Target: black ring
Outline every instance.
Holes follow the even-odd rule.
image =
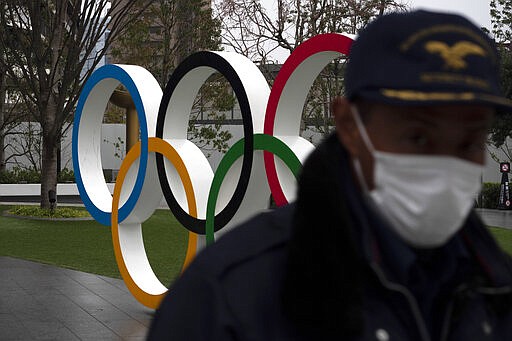
[[[176,88],[187,73],[196,68],[205,66],[213,68],[223,75],[229,82],[238,100],[242,116],[244,135],[244,154],[240,176],[233,195],[224,209],[215,216],[215,230],[217,231],[226,225],[236,213],[242,202],[248,186],[253,160],[253,153],[254,149],[252,115],[247,94],[240,78],[235,70],[228,61],[218,54],[212,52],[205,51],[192,54],[179,65],[171,76],[164,91],[158,114],[156,132],[157,138],[163,138],[164,128],[167,109],[171,98]],[[177,201],[169,185],[162,155],[157,152],[156,161],[159,179],[164,197],[171,211],[179,222],[191,232],[204,235],[206,231],[206,220],[196,218],[184,211]]]

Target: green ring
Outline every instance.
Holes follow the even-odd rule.
[[[244,152],[244,138],[242,138],[231,147],[222,159],[214,175],[207,202],[206,219],[205,225],[206,229],[206,241],[207,245],[213,244],[215,240],[214,233],[214,227],[215,209],[221,185],[227,173],[236,160],[242,156]],[[302,166],[300,161],[292,150],[281,140],[273,136],[265,134],[253,134],[254,150],[268,151],[277,156],[285,163],[292,172],[297,180],[298,174]]]

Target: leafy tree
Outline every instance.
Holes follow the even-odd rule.
[[[42,161],[41,157],[42,149],[42,135],[38,125],[32,122],[20,122],[20,123],[16,130],[12,131],[9,143],[6,145],[9,149],[10,154],[7,159],[11,158],[13,164],[15,164],[17,168],[36,171],[37,172],[41,172]],[[20,162],[20,158],[24,158],[24,162]]]
[[[7,164],[18,156],[22,156],[16,153],[11,151],[12,147],[8,141],[8,138],[11,137],[17,133],[17,129],[23,120],[26,120],[20,95],[16,88],[13,85],[13,81],[7,73],[7,71],[5,63],[0,63],[0,171],[5,171]],[[7,51],[0,50],[0,58],[3,62],[7,57],[6,55]],[[3,27],[0,25],[0,35],[6,34]],[[8,151],[10,152],[8,156],[6,155]]]
[[[5,72],[0,65],[0,172],[6,170],[6,166],[10,159],[14,158],[19,155],[12,153],[8,156],[5,155],[10,146],[8,142],[7,144],[5,139],[15,134],[16,129],[19,125],[21,121],[20,112],[19,97],[12,93],[9,88],[9,80]]]
[[[154,75],[163,89],[171,74],[181,61],[194,52],[201,50],[220,50],[220,24],[218,20],[213,18],[209,2],[202,0],[155,0],[142,14],[140,20],[132,23],[123,35],[118,37],[112,49],[113,61],[121,63],[135,64],[145,67]],[[224,117],[221,112],[231,109],[234,104],[233,98],[225,81],[220,76],[213,76],[201,90],[194,104],[189,123],[189,138],[195,141],[198,146],[204,149],[224,151],[231,136],[229,132],[221,128]],[[205,121],[211,122],[205,125]]]
[[[318,34],[334,32],[355,34],[371,20],[388,12],[395,11],[403,11],[408,8],[401,1],[387,0],[277,0],[272,9],[265,8],[259,0],[221,0],[216,9],[218,16],[222,21],[224,43],[234,50],[261,64],[263,70],[267,64],[276,63],[272,56],[278,51],[284,51],[290,54],[299,45],[306,40]],[[304,124],[323,134],[327,134],[330,130],[332,124],[329,111],[329,104],[332,98],[343,93],[343,75],[346,58],[340,58],[335,60],[324,69],[313,85],[303,111],[303,118]],[[271,84],[276,73],[265,73],[268,79]]]
[[[17,167],[25,168],[40,171],[40,159],[41,143],[40,133],[30,121],[31,117],[26,113],[29,111],[23,101],[19,89],[15,87],[7,72],[0,70],[0,172],[6,171],[7,164],[13,164]],[[28,165],[19,162],[20,158],[24,158]]]
[[[501,60],[500,69],[501,67],[501,85],[504,96],[512,100],[512,0],[491,0],[490,6],[491,22],[491,33],[497,43]],[[512,133],[512,112],[508,112],[498,116],[492,128],[489,141],[491,145],[502,150],[503,154],[511,161],[512,152],[506,140]],[[498,157],[494,154],[493,158],[499,162]]]
[[[62,136],[70,126],[75,106],[85,80],[92,72],[105,53],[105,49],[94,52],[98,41],[109,31],[105,41],[105,48],[121,33],[126,26],[138,17],[140,10],[132,10],[137,6],[143,10],[148,1],[138,0],[124,2],[103,0],[70,0],[66,1],[48,0],[3,0],[0,9],[0,65],[10,78],[18,90],[32,120],[37,122],[41,125],[42,151],[41,206],[46,208],[50,207],[47,194],[49,190],[56,190],[57,176],[57,152]],[[86,61],[92,61],[92,68],[83,72]]]

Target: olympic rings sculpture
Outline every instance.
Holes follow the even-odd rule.
[[[86,208],[97,221],[111,227],[115,255],[121,275],[132,295],[147,307],[156,308],[168,290],[158,279],[151,268],[144,247],[141,224],[151,216],[164,197],[170,209],[180,223],[189,230],[189,239],[183,269],[187,266],[201,248],[229,229],[258,212],[267,208],[270,194],[279,207],[294,199],[296,178],[302,162],[313,149],[313,144],[299,136],[302,109],[313,81],[329,62],[343,54],[348,55],[352,39],[344,35],[332,33],[315,36],[298,46],[283,65],[276,78],[271,90],[257,66],[241,55],[225,52],[201,52],[191,55],[176,68],[163,92],[154,78],[146,69],[131,65],[106,65],[95,71],[87,81],[78,102],[73,126],[72,147],[73,163],[78,190]],[[201,86],[213,72],[219,72],[229,81],[239,102],[243,123],[244,136],[229,149],[222,159],[215,173],[200,149],[187,139],[187,127],[193,102]],[[102,117],[111,94],[119,84],[125,85],[135,104],[140,126],[140,141],[128,152],[121,165],[112,195],[103,177],[100,153]]]

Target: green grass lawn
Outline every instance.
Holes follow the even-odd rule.
[[[75,221],[71,222],[30,220],[4,217],[0,216],[0,256],[8,256],[31,260],[111,277],[120,278],[113,251],[110,228],[99,224],[94,221]],[[151,264],[156,274],[164,284],[168,284],[179,274],[186,250],[188,231],[180,225],[168,210],[157,210],[153,216],[143,225],[143,232],[146,250]],[[512,254],[512,230],[497,228],[489,228],[498,242],[508,253]],[[0,211],[7,210],[7,206],[0,206]]]
[[[490,230],[501,247],[507,252],[512,255],[512,230],[508,229],[494,227],[490,227]]]
[[[26,259],[111,277],[120,278],[113,250],[110,228],[93,221],[48,221],[21,219],[0,216],[0,256],[8,256]],[[188,235],[187,230],[180,225],[168,210],[157,210],[153,216],[143,225],[143,231],[145,246],[151,265],[162,283],[168,284],[179,274],[186,250]],[[0,206],[0,211],[6,210],[7,206]]]

